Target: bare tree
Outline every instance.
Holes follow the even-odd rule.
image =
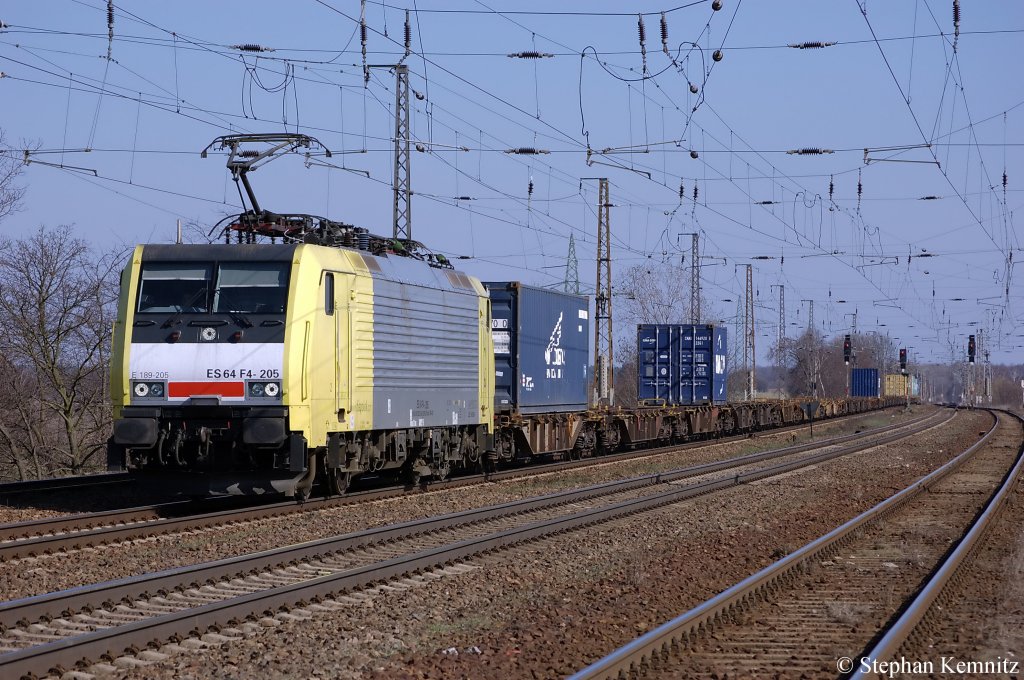
[[[19,210],[25,192],[25,188],[16,183],[24,168],[23,162],[13,155],[13,151],[7,151],[4,132],[0,129],[0,221]]]
[[[614,359],[617,365],[615,377],[616,400],[620,406],[633,407],[637,399],[637,360],[636,329],[638,324],[687,323],[689,296],[688,277],[680,265],[652,260],[627,269],[617,283],[613,301],[618,329],[616,341],[617,345]]]
[[[809,329],[797,338],[784,338],[781,344],[777,343],[771,348],[769,355],[772,360],[777,362],[787,369],[785,382],[783,386],[786,392],[793,396],[826,396],[822,375],[826,345],[824,337],[813,329]]]
[[[0,449],[19,450],[10,456],[20,471],[29,468],[35,474],[77,474],[97,465],[105,445],[110,420],[107,388],[110,336],[117,293],[117,274],[115,265],[121,258],[111,253],[97,257],[85,241],[71,237],[68,227],[53,229],[40,228],[36,234],[25,239],[0,241],[0,351],[4,373],[24,379],[17,409],[5,409],[2,415],[4,430],[0,428]]]

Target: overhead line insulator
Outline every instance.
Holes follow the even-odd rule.
[[[803,148],[799,149],[789,150],[785,153],[792,155],[812,155],[833,154],[835,150],[818,148]]]
[[[522,52],[510,53],[506,57],[513,58],[530,59],[553,58],[555,54],[535,51],[520,51]]]
[[[809,41],[807,42],[790,44],[786,45],[791,48],[800,49],[821,49],[827,47],[836,45],[837,41]]]
[[[267,47],[257,44],[239,44],[230,46],[231,49],[242,51],[258,53],[263,52],[271,52],[275,51],[273,48]]]
[[[411,32],[410,15],[409,10],[406,10],[404,28],[404,39],[405,57],[408,57],[411,53]]]
[[[526,155],[551,154],[549,150],[538,149],[531,147],[519,147],[505,150],[505,153],[509,154]]]
[[[647,72],[646,38],[646,33],[643,18],[643,13],[638,14],[638,34],[643,66],[643,74]]]

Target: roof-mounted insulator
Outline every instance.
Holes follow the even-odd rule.
[[[550,154],[550,150],[538,149],[531,147],[518,147],[520,148],[507,149],[504,153],[510,154],[523,155],[527,155]]]
[[[921,197],[917,200],[938,200],[942,197],[935,195],[929,195]]]
[[[534,190],[534,183],[532,179],[533,178],[531,178],[528,183],[528,198],[532,198],[532,197]]]
[[[230,46],[231,49],[248,52],[258,53],[267,52],[274,52],[273,48],[263,46],[256,44],[239,44]]]
[[[668,31],[667,20],[663,11],[660,17],[660,32],[663,49],[668,54]]]
[[[789,150],[785,153],[792,155],[813,155],[832,154],[835,152],[831,149],[813,148],[802,148],[800,149]]]
[[[953,12],[954,34],[955,39],[959,38],[960,21],[961,17],[959,0],[953,0]]]
[[[239,151],[238,156],[244,158],[255,158],[259,156],[259,151],[252,149],[247,149]]]
[[[520,52],[507,54],[507,57],[512,58],[530,59],[551,58],[555,55],[550,53],[546,53],[535,51],[522,51]]]
[[[829,42],[817,41],[806,42],[793,44],[789,44],[787,47],[799,49],[820,49],[838,44],[834,41]]]

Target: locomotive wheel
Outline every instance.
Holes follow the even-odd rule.
[[[326,472],[326,479],[328,490],[330,495],[343,495],[347,490],[350,484],[352,477],[352,473],[343,471],[341,468],[328,468]]]

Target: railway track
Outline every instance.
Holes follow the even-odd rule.
[[[31,494],[45,493],[75,489],[99,488],[99,487],[120,485],[131,481],[131,476],[127,473],[102,473],[89,475],[51,478],[13,482],[0,483],[0,501],[5,503],[16,497]]]
[[[934,472],[838,528],[573,675],[572,680],[630,677],[703,677],[713,673],[750,677],[843,675],[896,657],[995,517],[1022,470],[1021,419],[1008,413],[996,413],[992,427],[976,444]],[[856,677],[877,677],[875,672]]]
[[[715,476],[710,466],[703,466],[702,479],[683,485],[678,479],[695,475],[693,469],[647,476],[370,530],[294,546],[13,601],[0,606],[0,675],[11,677],[72,669],[84,659],[116,658],[126,650],[139,650],[160,642],[215,630],[216,640],[241,634],[238,622],[262,618],[266,613],[292,607],[290,616],[306,616],[309,608],[332,608],[332,596],[390,579],[402,579],[496,550],[625,516],[787,472],[902,438],[933,426],[937,420],[927,421],[882,437],[752,469]],[[132,655],[133,663],[143,663],[154,654]]]
[[[180,501],[133,508],[35,520],[0,526],[0,561],[4,561],[174,533],[221,526],[398,497],[422,491],[405,487],[389,487],[383,489],[353,492],[339,497],[313,499],[301,504],[289,501],[252,506],[248,504],[241,507],[230,499],[221,499],[224,509],[207,510],[211,506]],[[507,480],[678,452],[709,445],[706,440],[662,449],[647,449],[576,461],[545,464],[484,475],[472,475],[429,485],[428,490],[444,490],[488,482]],[[895,430],[890,426],[811,442],[690,468],[690,476],[824,447],[935,422],[942,417],[942,411],[901,424]],[[746,434],[712,442],[716,444],[746,439]]]

